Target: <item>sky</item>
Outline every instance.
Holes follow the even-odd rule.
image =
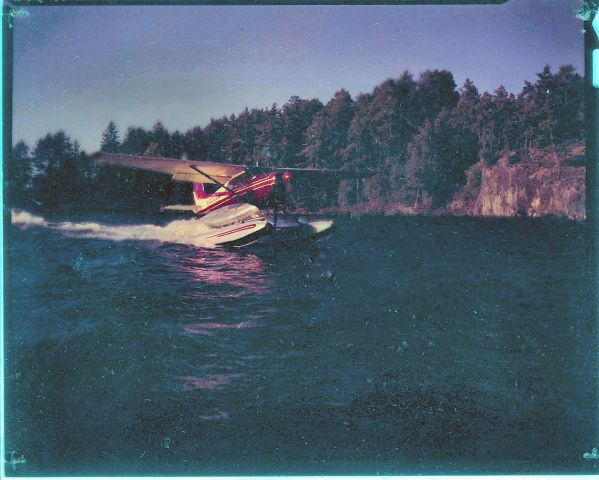
[[[195,126],[205,127],[211,119],[240,113],[246,106],[261,108],[284,103],[293,95],[327,102],[338,89],[345,88],[354,96],[369,91],[388,78],[398,78],[405,69],[416,75],[427,69],[450,69],[459,87],[469,77],[481,91],[493,91],[502,83],[511,92],[518,93],[526,80],[533,81],[547,63],[555,70],[561,65],[572,64],[583,74],[583,23],[574,16],[582,2],[578,0],[511,0],[502,5],[380,6],[38,6],[26,8],[28,15],[14,18],[13,113],[13,142],[24,140],[31,146],[46,133],[64,130],[88,152],[98,151],[101,135],[110,120],[115,121],[122,135],[130,125],[149,128],[159,120],[170,130],[184,131]]]

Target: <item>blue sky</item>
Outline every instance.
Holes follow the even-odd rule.
[[[416,75],[426,69],[447,69],[453,72],[459,86],[469,77],[481,91],[492,91],[502,83],[515,94],[547,64],[555,68],[570,63],[583,72],[583,45],[582,22],[573,15],[582,2],[571,0],[511,0],[504,5],[484,6],[161,6],[28,7],[28,16],[14,19],[14,53],[13,141],[22,139],[32,146],[40,136],[62,129],[76,139],[87,152],[98,150],[101,133],[112,118],[123,132],[131,125],[149,128],[159,119],[170,130],[204,126],[212,119],[240,112],[246,107],[268,107],[274,102],[282,105],[293,95],[327,102],[339,88],[346,88],[353,96],[368,91],[388,77],[398,77],[406,68]]]

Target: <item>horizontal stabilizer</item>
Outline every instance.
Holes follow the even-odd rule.
[[[195,212],[197,208],[195,205],[165,205],[167,206],[162,206],[160,209],[161,212],[170,211],[190,211],[195,213]]]

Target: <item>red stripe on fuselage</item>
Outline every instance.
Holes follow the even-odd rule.
[[[271,189],[276,183],[276,174],[270,174],[266,177],[262,177],[247,185],[241,186],[233,190],[233,194],[229,194],[220,200],[205,208],[196,212],[197,215],[202,215],[214,210],[235,202],[238,195],[252,191],[256,191],[263,190],[267,188]],[[265,192],[261,196],[263,199],[269,192]],[[215,196],[207,196],[206,198],[212,198]]]

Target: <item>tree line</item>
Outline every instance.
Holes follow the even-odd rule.
[[[290,199],[292,205],[303,205],[309,208],[389,205],[397,203],[433,208],[442,207],[472,179],[478,165],[493,165],[505,152],[534,148],[556,148],[567,143],[583,141],[583,78],[568,64],[553,72],[547,65],[533,83],[526,81],[519,94],[509,93],[504,86],[481,94],[469,79],[458,89],[452,73],[446,70],[426,70],[416,78],[406,70],[399,78],[386,80],[369,93],[363,93],[354,98],[343,88],[324,105],[319,99],[302,99],[293,95],[285,105],[261,109],[246,109],[238,114],[211,120],[205,128],[194,127],[185,132],[167,130],[159,121],[149,130],[139,127],[129,127],[122,136],[112,120],[101,135],[101,151],[282,167],[314,167],[360,172],[359,176],[324,176],[298,177]],[[20,140],[14,147],[7,178],[11,205],[50,210],[154,210],[161,204],[172,202],[189,202],[190,186],[184,183],[170,182],[161,175],[95,165],[91,157],[80,149],[78,142],[62,131],[41,137],[31,148]]]

